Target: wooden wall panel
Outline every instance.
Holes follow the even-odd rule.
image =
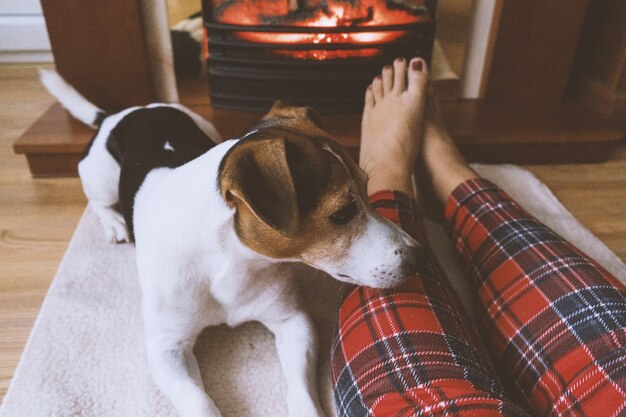
[[[556,103],[562,100],[569,77],[571,67],[590,0],[503,0],[496,42],[493,51],[490,73],[485,87],[485,99],[494,102],[522,103],[527,102],[549,102]]]
[[[626,0],[603,0],[592,2],[583,30],[579,49],[577,53],[573,75],[571,82],[571,93],[573,97],[581,98],[607,117],[623,124],[626,123]]]
[[[144,39],[139,0],[41,0],[43,10],[57,69],[67,80],[89,99],[104,109],[111,111],[118,110],[129,106],[149,103],[155,99]]]

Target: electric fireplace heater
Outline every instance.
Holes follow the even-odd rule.
[[[208,66],[212,105],[216,107],[265,112],[277,98],[295,105],[309,105],[324,113],[354,111],[362,109],[365,88],[386,64],[390,64],[395,58],[419,56],[430,62],[434,37],[436,0],[227,0],[215,1],[203,0],[203,11],[208,43]]]

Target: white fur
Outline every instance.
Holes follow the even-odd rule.
[[[335,158],[339,160],[339,161],[346,170],[346,171],[350,172],[349,171],[345,163],[339,154],[332,150],[328,145],[324,144],[323,146],[322,144],[322,149],[332,154]]]
[[[252,130],[248,132],[243,136],[242,135],[241,139],[245,139],[245,138],[254,134],[258,132],[259,130],[257,129],[253,129],[255,130]]]
[[[59,74],[52,70],[46,70],[42,69],[39,71],[41,81],[48,91],[77,119],[85,124],[95,128],[97,127],[94,123],[98,113],[105,113],[101,109],[88,101],[62,78]]]
[[[221,415],[205,392],[192,351],[196,339],[203,327],[224,323],[233,326],[249,321],[261,321],[275,334],[277,350],[288,382],[288,407],[290,417],[321,417],[325,415],[320,406],[316,381],[317,338],[309,319],[299,305],[293,285],[294,277],[290,262],[282,262],[257,254],[242,244],[236,235],[233,226],[234,211],[225,204],[218,191],[217,182],[218,166],[225,153],[237,141],[227,141],[178,169],[160,169],[149,174],[136,197],[135,224],[138,269],[143,296],[143,306],[149,364],[157,385],[172,401],[182,416],[214,417]]]
[[[238,238],[233,227],[235,211],[226,205],[218,190],[218,167],[224,155],[238,141],[230,140],[217,146],[202,156],[176,169],[159,169],[149,174],[135,198],[135,227],[138,272],[143,295],[143,307],[149,365],[158,386],[172,401],[182,416],[220,417],[220,413],[204,390],[192,349],[201,330],[207,326],[225,323],[233,327],[247,321],[259,321],[275,334],[277,351],[289,386],[287,402],[290,417],[324,417],[317,391],[316,362],[318,343],[314,328],[298,301],[293,283],[296,278],[292,260],[278,260],[261,255],[246,247]],[[379,287],[396,284],[406,277],[398,272],[405,256],[399,249],[406,251],[415,243],[396,226],[373,215],[370,207],[366,213],[368,226],[361,236],[335,252],[346,255],[334,260],[314,259],[306,262],[340,280]],[[340,270],[354,275],[347,279],[339,275]]]
[[[397,286],[406,280],[406,272],[403,267],[409,257],[417,250],[418,244],[405,232],[400,229],[390,221],[376,216],[371,207],[362,207],[364,214],[367,218],[367,225],[361,234],[347,245],[343,242],[338,242],[335,252],[343,255],[336,260],[322,260],[310,265],[323,270],[339,280],[354,284],[380,288]]]
[[[185,31],[189,32],[190,36],[199,43],[202,43],[204,36],[204,32],[203,21],[202,17],[190,18],[192,19],[187,18],[182,20],[172,27],[172,29],[181,31]]]

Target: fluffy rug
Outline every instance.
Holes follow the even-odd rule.
[[[112,245],[105,243],[99,223],[92,211],[86,210],[47,295],[0,411],[0,417],[77,416],[101,417],[108,416],[177,416],[169,401],[160,394],[148,373],[143,342],[139,291],[134,263],[134,248],[129,245]],[[270,333],[257,323],[250,323],[233,329],[224,327],[209,328],[201,335],[196,348],[206,388],[225,417],[286,417],[285,384]],[[626,266],[567,212],[548,189],[529,172],[513,166],[481,166],[475,168],[484,176],[499,184],[538,218],[589,254],[622,280],[626,280]],[[329,417],[334,415],[329,376],[329,348],[341,286],[323,274],[303,269],[301,290],[303,298],[320,331],[323,347],[320,357],[320,386]],[[463,276],[463,267],[440,226],[430,223],[428,227],[430,237],[441,258],[441,263],[449,269],[456,287],[467,305],[471,305],[471,293]]]

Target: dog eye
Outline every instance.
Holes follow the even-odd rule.
[[[347,205],[330,216],[329,219],[331,222],[337,225],[342,225],[347,223],[357,214],[357,208],[356,203],[352,202]]]

